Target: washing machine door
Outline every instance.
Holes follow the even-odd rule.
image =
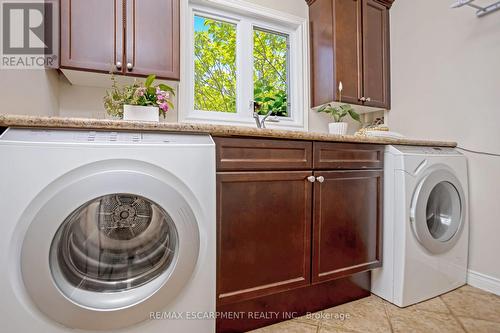
[[[148,318],[151,312],[165,310],[188,282],[197,262],[200,240],[197,219],[191,205],[186,198],[182,182],[172,175],[145,163],[140,166],[133,162],[126,166],[122,160],[119,165],[112,166],[113,162],[88,166],[72,172],[59,179],[42,192],[34,206],[38,206],[25,236],[21,256],[22,277],[27,290],[37,307],[50,318],[68,327],[93,330],[106,330],[127,327]]]
[[[410,213],[410,219],[415,236],[423,247],[432,253],[437,254],[446,252],[453,247],[455,243],[458,239],[463,228],[466,207],[465,200],[465,196],[460,182],[452,172],[443,166],[434,168],[428,172],[426,176],[421,180],[414,193]]]

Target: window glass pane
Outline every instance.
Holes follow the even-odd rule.
[[[288,37],[287,35],[256,28],[254,30],[254,48],[253,52],[254,62],[254,92],[255,110],[260,114],[266,114],[272,110],[274,115],[289,117],[288,102],[288,46]]]
[[[194,35],[195,68],[194,107],[197,110],[214,111],[236,113],[236,25],[229,23],[199,16],[195,16],[194,25]]]

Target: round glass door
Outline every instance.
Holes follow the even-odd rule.
[[[460,225],[461,209],[460,197],[456,188],[449,182],[444,181],[435,185],[430,194],[427,202],[426,211],[426,219],[428,230],[433,238],[440,241],[446,241],[453,237],[457,231]]]
[[[111,194],[99,197],[81,206],[68,216],[58,230],[51,245],[50,254],[50,266],[54,280],[61,291],[78,303],[85,303],[84,300],[74,299],[75,295],[73,288],[95,292],[106,293],[125,291],[145,284],[159,276],[173,263],[177,247],[177,230],[170,216],[160,206],[148,199],[134,194]]]
[[[465,198],[463,190],[458,179],[448,170],[443,168],[431,171],[419,184],[416,189],[413,198],[410,213],[410,218],[415,236],[423,247],[433,253],[442,253],[447,251],[452,248],[457,240],[460,233],[465,215]]]
[[[130,326],[148,318],[150,312],[165,309],[187,285],[197,264],[200,246],[200,236],[198,220],[194,212],[198,204],[196,200],[187,200],[183,193],[189,193],[187,188],[172,175],[143,163],[129,161],[125,164],[130,170],[124,170],[124,161],[118,160],[85,166],[64,175],[56,182],[44,189],[28,208],[23,218],[28,226],[22,243],[20,267],[20,273],[28,295],[41,312],[51,319],[72,329],[95,330],[114,330]]]

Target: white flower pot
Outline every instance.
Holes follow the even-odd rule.
[[[346,122],[334,122],[328,124],[330,134],[341,135],[346,135],[348,127],[348,123]]]
[[[125,105],[123,107],[123,120],[136,121],[146,121],[159,122],[159,107],[147,106]]]

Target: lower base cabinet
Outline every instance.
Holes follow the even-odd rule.
[[[381,266],[382,202],[382,184],[383,171],[379,170],[362,171],[327,171],[315,172],[316,178],[322,177],[323,181],[315,184],[314,193],[314,211],[312,267],[312,282],[316,283],[341,277]]]
[[[378,145],[365,145],[262,139],[214,138],[217,146],[217,310],[222,316],[217,322],[217,332],[239,332],[252,329],[364,297],[370,294],[370,270],[381,265],[383,147]],[[269,314],[261,318],[248,318],[251,313]],[[223,316],[235,313],[243,317],[227,318]]]
[[[257,297],[308,285],[310,281],[310,248],[312,184],[306,180],[313,172],[295,171],[291,172],[247,172],[217,173],[218,226],[218,277],[217,286],[218,304],[225,304]]]

